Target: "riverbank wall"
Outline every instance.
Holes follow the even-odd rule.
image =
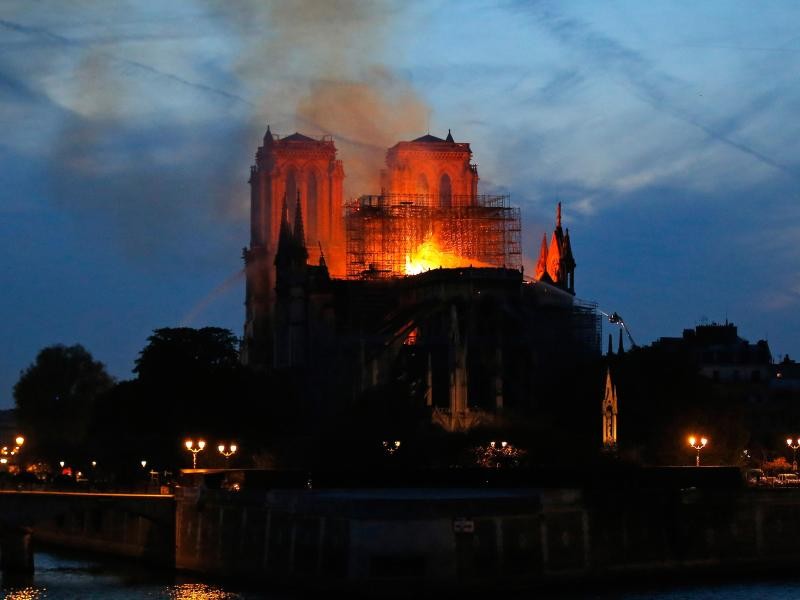
[[[739,476],[717,474],[707,479],[712,485],[683,485],[678,478],[669,485],[658,485],[659,478],[600,487],[421,487],[353,489],[314,489],[312,481],[303,489],[272,489],[260,495],[201,486],[185,487],[176,492],[176,567],[226,577],[242,577],[296,584],[375,586],[387,589],[416,585],[475,588],[517,587],[631,574],[749,568],[800,563],[800,549],[795,542],[800,531],[800,489],[752,489],[740,484]]]

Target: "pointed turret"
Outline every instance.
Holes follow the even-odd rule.
[[[574,273],[576,265],[572,252],[568,227],[564,236],[562,248],[563,252],[562,257],[562,272],[566,279],[567,290],[574,293]]]
[[[302,212],[300,192],[298,190],[297,194],[294,227],[294,238],[297,243],[305,248],[305,241],[304,226]]]
[[[618,355],[622,356],[624,354],[623,337],[623,331],[621,326],[619,332],[618,351]]]
[[[297,257],[302,258],[303,262],[308,258],[308,253],[305,242],[304,226],[301,205],[300,192],[298,191],[297,195],[293,236],[293,240]]]
[[[454,139],[451,133],[451,131],[452,130],[448,129],[448,134],[445,140],[445,141],[450,143],[454,143]]]
[[[562,219],[561,202],[557,202],[556,226],[554,232],[560,247],[563,245],[564,236],[562,228]]]
[[[558,238],[557,231],[554,231],[551,240],[547,255],[547,273],[550,277],[553,283],[561,283],[561,252],[560,243]]]
[[[563,244],[563,248],[562,259],[564,263],[564,266],[568,269],[575,266],[575,263],[571,248],[571,245],[569,233],[569,229],[567,227],[564,237]]]
[[[543,234],[542,242],[540,247],[540,251],[536,266],[535,277],[537,280],[541,280],[547,273],[547,243],[546,234]]]
[[[603,445],[605,450],[610,451],[615,451],[618,443],[617,419],[618,413],[618,398],[616,386],[612,380],[610,369],[608,369],[606,376],[604,396],[602,406],[603,430]]]
[[[272,135],[270,128],[270,127],[269,123],[263,139],[263,146],[267,146],[271,145],[274,141],[273,134]]]
[[[289,214],[286,196],[284,195],[281,213],[281,219],[279,231],[278,245],[275,257],[275,264],[277,265],[288,256],[291,250],[292,242],[292,235],[289,223]]]
[[[609,333],[608,338],[608,347],[607,354],[608,356],[612,356],[614,355],[613,348],[613,335]]]

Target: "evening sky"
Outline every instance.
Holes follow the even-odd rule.
[[[639,344],[674,335],[701,322],[732,320],[749,340],[768,338],[774,357],[800,354],[800,81],[800,3],[792,1],[438,2],[141,2],[4,0],[0,5],[0,300],[0,408],[11,407],[13,382],[44,345],[82,343],[119,378],[127,378],[152,328],[217,324],[240,334],[244,317],[241,248],[248,243],[248,171],[267,124],[277,133],[332,134],[344,160],[349,194],[378,191],[369,176],[390,143],[430,133],[471,143],[484,191],[508,193],[522,207],[524,254],[535,257],[544,231],[552,229],[556,201],[561,201],[577,264],[577,295],[623,315]]]

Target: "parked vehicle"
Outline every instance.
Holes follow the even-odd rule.
[[[746,470],[745,477],[746,483],[753,485],[758,485],[764,477],[764,473],[762,469],[755,468]]]
[[[800,485],[800,479],[796,473],[782,473],[777,476],[776,481],[776,485],[787,486],[793,486]]]

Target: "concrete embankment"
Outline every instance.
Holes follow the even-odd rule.
[[[800,563],[800,551],[794,541],[800,533],[800,490],[754,490],[741,485],[738,471],[717,471],[702,477],[669,472],[642,474],[625,483],[577,488],[516,486],[464,488],[454,487],[334,489],[272,489],[256,495],[205,486],[183,488],[177,493],[176,566],[212,574],[305,584],[311,583],[395,586],[420,583],[445,586],[523,586],[625,573],[737,568]]]
[[[31,528],[35,540],[112,555],[135,557],[208,575],[300,585],[397,587],[420,584],[447,587],[515,587],[644,573],[669,573],[800,564],[800,489],[754,489],[744,486],[737,470],[690,470],[591,473],[571,487],[562,474],[430,473],[407,478],[394,474],[395,487],[360,477],[335,476],[235,471],[191,471],[172,497],[76,494],[0,494],[0,510],[19,517],[15,524]]]

